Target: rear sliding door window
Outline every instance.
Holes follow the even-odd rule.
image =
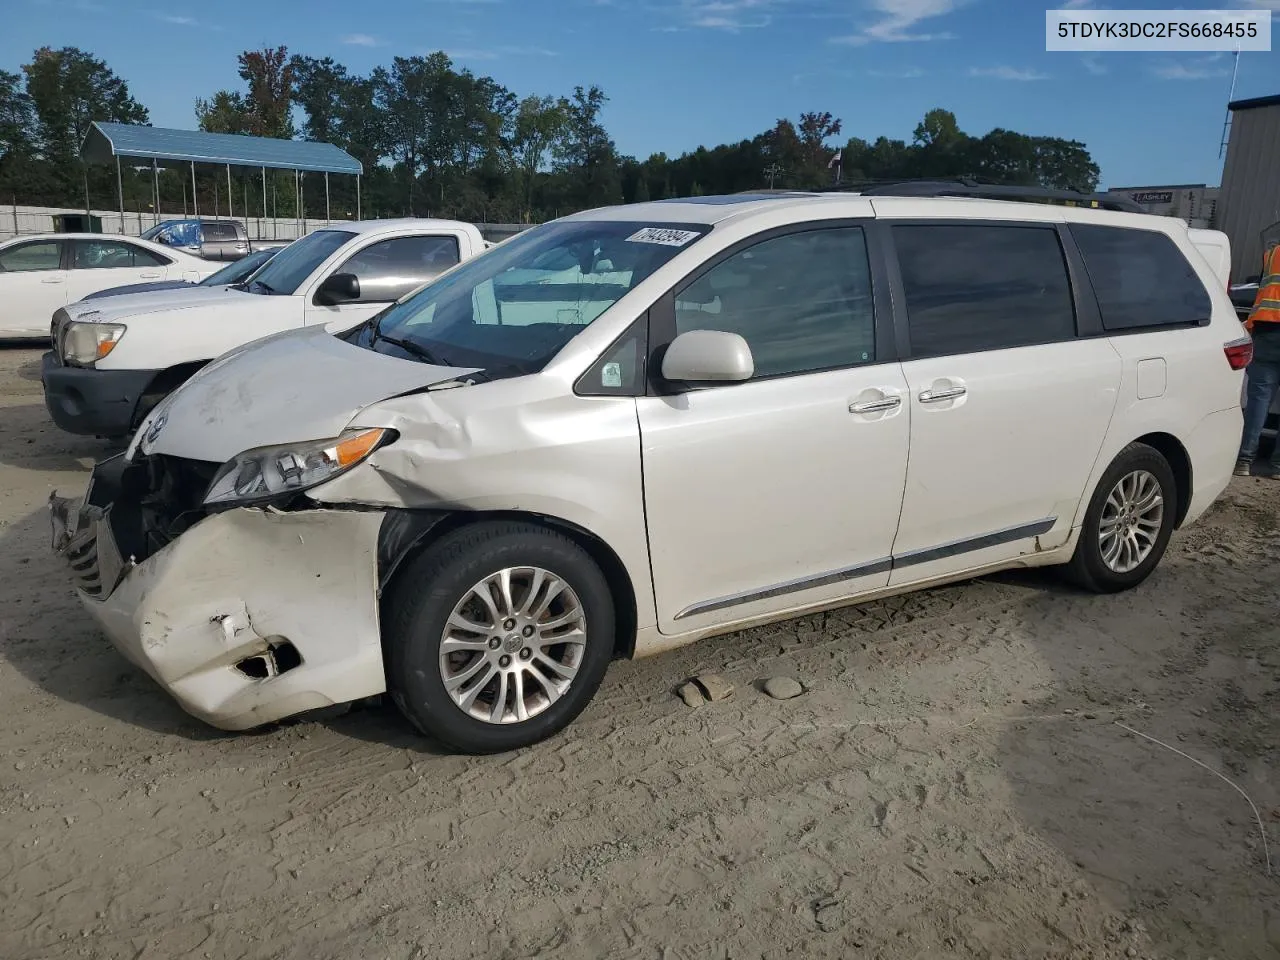
[[[1067,269],[1056,231],[1053,227],[976,224],[920,225],[895,225],[892,231],[904,288],[912,355],[918,357],[952,355],[1068,340],[1076,336],[1075,315]]]
[[[1120,331],[1145,327],[1192,324],[1209,321],[1213,304],[1200,279],[1172,239],[1163,232],[1117,227],[1072,224],[1070,230],[1082,255],[1097,297],[1104,330]]]

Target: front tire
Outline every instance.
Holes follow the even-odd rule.
[[[1083,588],[1097,593],[1113,593],[1136,587],[1151,574],[1165,553],[1175,522],[1178,497],[1174,474],[1166,458],[1157,450],[1145,444],[1133,443],[1122,450],[1101,478],[1088,507],[1075,551],[1066,569],[1068,578]]]
[[[614,650],[615,618],[613,600],[606,579],[589,555],[568,537],[537,525],[513,522],[485,522],[447,534],[412,561],[397,581],[389,602],[384,639],[388,689],[396,705],[421,732],[459,751],[480,754],[519,749],[557,734],[586,707],[602,681]]]

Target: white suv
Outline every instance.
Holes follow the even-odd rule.
[[[120,649],[199,718],[235,730],[387,691],[418,729],[464,751],[502,751],[558,732],[588,704],[612,658],[646,655],[751,625],[1014,567],[1062,565],[1082,587],[1107,592],[1136,586],[1154,570],[1174,529],[1195,520],[1229,484],[1241,432],[1240,385],[1251,347],[1222,284],[1177,219],[1033,203],[832,194],[713,197],[593,210],[536,227],[481,254],[374,318],[335,336],[311,328],[281,334],[220,357],[150,413],[125,454],[97,466],[85,503],[53,498],[55,545],[68,559],[87,607]]]

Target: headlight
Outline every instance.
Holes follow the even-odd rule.
[[[234,503],[251,503],[305,490],[335,477],[359,463],[377,449],[393,440],[396,435],[394,431],[378,428],[347,431],[335,439],[260,448],[241,453],[219,469],[204,499],[205,504]]]
[[[108,355],[126,332],[126,326],[122,324],[73,321],[68,326],[62,339],[63,361],[83,366],[89,366]]]

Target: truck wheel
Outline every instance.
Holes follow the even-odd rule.
[[[446,535],[413,560],[397,580],[389,601],[384,636],[388,690],[397,706],[420,731],[461,752],[496,753],[526,746],[558,733],[584,709],[600,685],[614,651],[615,607],[605,578],[590,556],[568,537],[535,525],[516,522],[485,522]]]
[[[1101,593],[1117,592],[1134,587],[1146,579],[1163,557],[1174,526],[1177,500],[1176,480],[1167,459],[1156,449],[1141,443],[1133,443],[1122,450],[1104,474],[1089,504],[1074,554],[1066,569],[1068,578],[1085,589]]]

